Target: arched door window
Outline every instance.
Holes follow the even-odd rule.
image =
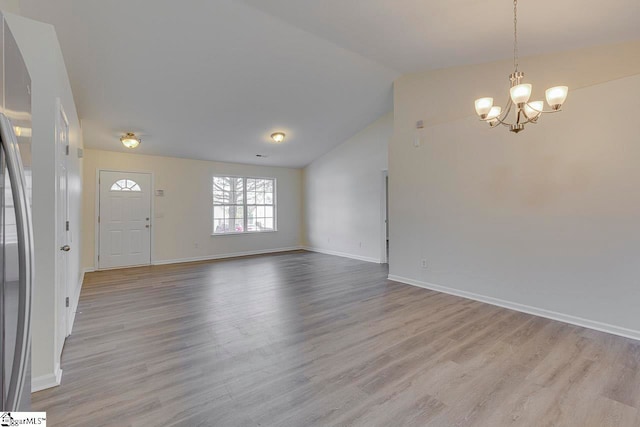
[[[111,186],[110,191],[129,191],[140,192],[141,190],[140,186],[136,182],[132,180],[126,179],[122,179],[117,181]]]

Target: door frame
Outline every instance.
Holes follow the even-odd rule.
[[[380,199],[381,211],[381,245],[380,264],[386,264],[389,262],[387,250],[388,215],[388,188],[387,184],[388,176],[388,170],[386,169],[381,171],[381,195]]]
[[[57,250],[60,240],[58,233],[58,228],[60,225],[60,221],[70,221],[69,190],[69,161],[71,145],[70,140],[70,124],[60,98],[56,98],[56,118],[55,122],[56,130],[55,144],[56,158],[56,165],[55,172],[56,182],[55,205],[55,242]],[[66,213],[67,219],[59,218],[60,199],[59,182],[60,176],[59,171],[59,167],[61,151],[59,133],[61,124],[66,126],[67,134],[67,149],[69,150],[64,157],[66,173],[66,196],[64,201],[66,204]],[[60,283],[58,271],[56,270],[55,278],[56,286],[56,295],[71,299],[72,290],[70,272],[70,261],[69,256],[65,256],[66,270],[66,283]],[[59,334],[63,333],[65,340],[71,333],[73,316],[71,316],[71,304],[68,304],[60,315],[64,316],[64,331],[58,331],[58,319],[56,319],[55,332],[55,346],[57,350]],[[56,251],[56,259],[57,261],[59,255],[58,251]],[[55,304],[58,305],[58,299],[56,298]],[[67,231],[67,239],[69,236],[69,231]],[[56,264],[59,267],[56,260]]]
[[[131,173],[146,174],[150,175],[150,225],[151,229],[150,234],[150,261],[149,265],[154,265],[155,259],[155,250],[154,252],[155,242],[154,224],[155,216],[155,205],[154,201],[155,191],[154,173],[152,171],[144,170],[129,170],[106,168],[96,168],[95,191],[96,191],[95,204],[94,227],[94,262],[95,270],[108,270],[121,268],[123,267],[109,268],[100,268],[98,259],[100,248],[100,226],[98,219],[100,212],[100,172]]]

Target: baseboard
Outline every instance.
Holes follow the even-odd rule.
[[[375,258],[367,257],[346,253],[341,252],[322,249],[314,247],[304,246],[303,245],[302,249],[307,251],[320,253],[330,255],[343,257],[368,262],[376,263],[380,264],[380,260]]]
[[[75,319],[79,302],[80,295],[81,293],[85,275],[87,273],[95,271],[93,268],[85,268],[80,276],[80,278],[76,288],[71,298],[71,306],[70,315],[71,317],[69,321],[70,322],[68,330],[68,334],[71,335],[75,321]]]
[[[32,393],[54,387],[61,385],[62,371],[59,363],[57,363],[53,373],[48,374],[41,376],[32,378],[31,385],[31,391]]]
[[[303,249],[302,247],[297,246],[291,247],[268,249],[263,250],[239,252],[233,253],[214,255],[210,255],[198,257],[193,257],[177,259],[163,260],[158,260],[153,262],[152,265],[162,265],[182,263],[214,260],[240,257],[247,256],[268,254],[294,251]]]
[[[389,275],[388,279],[393,281],[440,292],[493,305],[529,314],[579,326],[636,340],[640,340],[640,331],[630,329],[597,321],[595,321],[531,306],[482,295],[447,287],[393,275]]]

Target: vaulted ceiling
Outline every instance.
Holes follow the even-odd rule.
[[[392,80],[406,72],[508,58],[511,53],[512,31],[511,1],[439,0],[181,0],[20,0],[21,14],[56,26],[83,126],[86,147],[123,151],[118,139],[123,132],[135,131],[144,139],[137,152],[190,158],[295,167],[304,166],[392,109]],[[633,0],[606,2],[592,0],[520,1],[521,53],[525,55],[640,38],[640,2]],[[288,136],[283,144],[271,144],[269,134],[283,130]]]
[[[513,0],[274,0],[243,0],[248,4],[280,18],[286,22],[391,68],[404,73],[451,66],[486,62],[508,58],[512,55],[513,31]],[[518,4],[518,24],[521,55],[555,52],[600,44],[607,44],[640,38],[640,0],[618,0],[607,2],[596,0],[520,0]]]

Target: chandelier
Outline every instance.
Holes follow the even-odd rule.
[[[535,124],[543,113],[552,113],[560,111],[562,106],[566,99],[568,92],[568,86],[558,86],[547,89],[545,94],[550,110],[543,110],[544,106],[543,101],[529,101],[532,90],[532,84],[521,83],[525,74],[518,70],[518,48],[517,25],[517,0],[513,1],[514,20],[514,72],[509,75],[510,85],[510,96],[506,107],[493,106],[493,98],[487,97],[475,100],[475,109],[481,120],[486,122],[493,128],[501,124],[509,128],[511,132],[517,133],[524,130],[525,125],[531,123]],[[513,110],[513,117],[511,122],[507,121]]]

